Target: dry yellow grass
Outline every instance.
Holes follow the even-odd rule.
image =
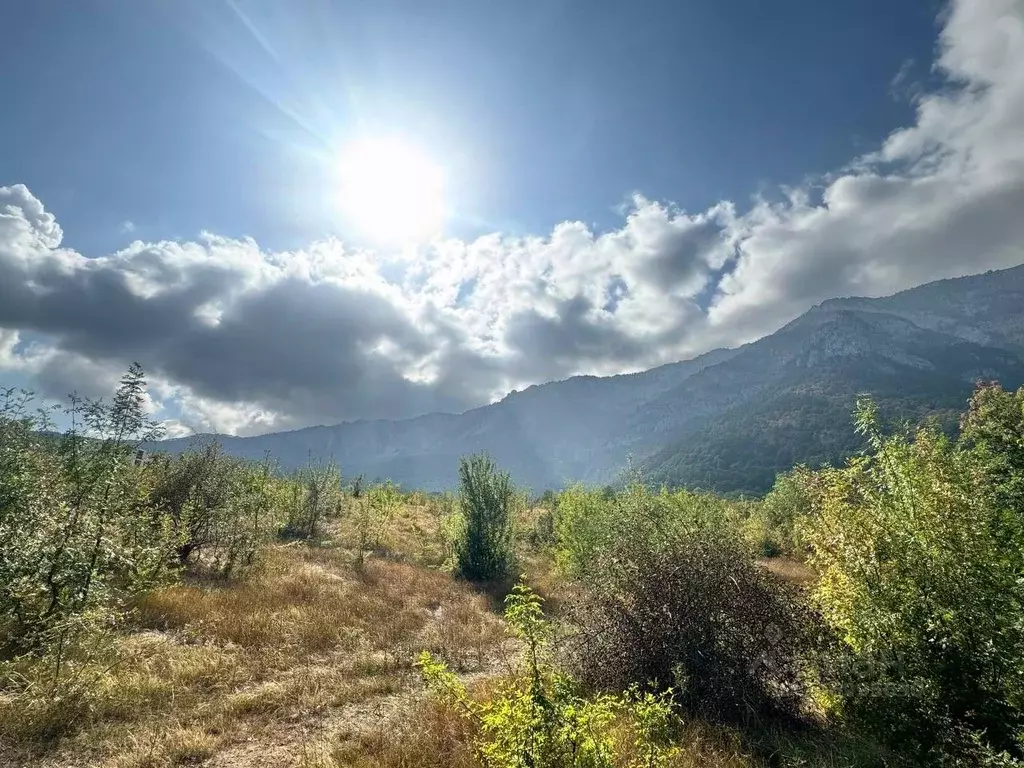
[[[329,753],[334,765],[355,768],[471,768],[478,768],[479,764],[472,748],[474,730],[469,722],[458,713],[436,701],[428,699],[417,703],[399,721],[384,723],[364,733],[340,734],[339,741]]]
[[[55,696],[48,694],[50,669],[39,664],[22,666],[20,683],[0,690],[0,766],[107,766],[140,768],[211,763],[244,747],[227,765],[301,765],[310,761],[310,732],[352,728],[357,721],[375,721],[374,702],[418,696],[420,688],[411,664],[418,652],[426,647],[459,669],[478,670],[491,663],[505,636],[487,600],[443,573],[400,562],[370,558],[357,570],[348,551],[283,544],[269,552],[264,566],[240,583],[187,582],[153,592],[137,604],[137,630],[114,637],[111,646],[92,652],[82,648],[64,670],[76,668],[81,684]]]
[[[379,556],[411,562],[430,568],[437,568],[443,564],[450,555],[443,534],[443,519],[448,512],[440,499],[427,496],[421,493],[413,493],[401,504],[384,518],[378,517],[373,518],[369,532],[368,550]],[[361,506],[369,503],[365,496],[359,499],[346,498],[346,508],[336,526],[336,540],[352,553],[356,550],[360,536],[358,532],[360,518]]]

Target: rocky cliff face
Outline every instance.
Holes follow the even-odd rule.
[[[962,407],[976,379],[996,379],[1011,387],[1024,383],[1024,266],[1011,270],[934,283],[881,299],[848,298],[824,302],[772,335],[735,350],[717,350],[697,358],[635,374],[611,377],[576,377],[512,393],[499,402],[458,415],[434,414],[410,420],[359,422],[244,438],[220,438],[229,453],[260,459],[267,452],[287,467],[299,466],[311,455],[335,458],[348,476],[388,477],[408,487],[439,489],[454,485],[459,455],[482,450],[490,452],[522,484],[537,490],[572,482],[603,483],[615,480],[630,457],[655,480],[740,492],[763,492],[776,474],[798,463],[838,462],[858,446],[849,417],[857,393],[873,393],[889,415],[915,418],[926,413],[947,414]],[[162,442],[165,450],[182,450],[189,440]]]

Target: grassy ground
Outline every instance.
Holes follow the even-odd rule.
[[[507,640],[491,599],[453,581],[446,573],[392,558],[368,556],[360,566],[356,553],[344,547],[291,544],[273,547],[260,568],[241,582],[221,583],[192,579],[151,593],[138,605],[132,631],[113,634],[107,643],[85,649],[63,663],[59,687],[53,688],[49,667],[24,668],[24,678],[0,693],[0,765],[149,767],[181,765],[240,766],[314,765],[323,763],[325,742],[335,745],[360,737],[387,713],[404,708],[422,694],[412,661],[424,647],[438,654],[469,679],[492,674],[507,655]],[[396,539],[426,519],[421,510],[411,509],[396,517],[388,533]]]
[[[516,663],[517,648],[506,636],[495,598],[455,581],[440,568],[446,558],[439,509],[427,499],[412,498],[361,534],[351,513],[332,523],[329,538],[315,546],[299,543],[274,545],[258,568],[243,579],[226,583],[194,577],[151,593],[138,603],[131,624],[63,660],[55,686],[52,663],[16,669],[0,692],[0,766],[32,768],[156,768],[191,765],[225,768],[339,768],[478,767],[471,747],[472,729],[462,716],[427,697],[411,662],[425,648],[447,662],[479,697]],[[755,739],[729,728],[688,721],[676,735],[683,748],[672,765],[730,768],[778,765],[835,766],[869,764],[868,753],[826,734],[758,734]],[[548,557],[528,553],[521,564],[528,579],[554,610],[565,597]],[[763,563],[784,578],[803,584],[813,577],[799,562],[778,560]],[[361,541],[373,549],[360,555],[354,544]]]

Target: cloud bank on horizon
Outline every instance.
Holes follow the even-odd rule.
[[[609,374],[646,368],[765,336],[825,298],[854,295],[880,296],[932,280],[1021,264],[1024,252],[1024,0],[955,0],[943,18],[935,65],[945,85],[916,97],[916,121],[890,135],[879,148],[820,179],[782,190],[781,202],[758,198],[745,210],[729,200],[693,213],[636,194],[618,229],[597,233],[579,221],[566,221],[544,235],[516,238],[497,233],[471,240],[441,239],[402,259],[325,240],[296,251],[270,252],[249,239],[237,240],[206,233],[194,241],[135,242],[123,250],[91,259],[63,246],[60,225],[25,185],[0,186],[0,371],[28,381],[42,396],[60,398],[76,387],[83,395],[107,394],[129,361],[139,360],[150,375],[155,412],[173,435],[211,431],[248,434],[363,418],[405,418],[436,410],[459,411],[492,401],[513,388],[583,373]]]

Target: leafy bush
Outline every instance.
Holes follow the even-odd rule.
[[[514,573],[515,559],[513,544],[514,514],[517,496],[509,475],[498,470],[491,459],[485,455],[475,455],[461,459],[459,472],[460,476],[459,504],[461,516],[461,527],[455,545],[458,572],[464,578],[476,581],[500,581]]]
[[[568,611],[577,634],[565,645],[569,664],[581,680],[599,690],[621,690],[634,684],[651,682],[663,690],[675,688],[677,700],[689,710],[717,720],[748,721],[772,717],[799,718],[805,698],[808,664],[819,643],[818,622],[790,589],[753,563],[746,548],[722,531],[701,530],[677,535],[671,542],[655,549],[642,540],[625,539],[600,559],[601,567],[591,569],[578,600]]]
[[[812,562],[822,575],[815,596],[829,622],[841,635],[855,662],[840,669],[845,711],[891,741],[914,744],[924,760],[964,744],[963,734],[977,734],[986,748],[1017,750],[1015,736],[1024,725],[1024,624],[1021,620],[1024,597],[1024,517],[1005,508],[1004,481],[992,482],[992,451],[953,443],[935,427],[922,427],[911,435],[882,436],[878,428],[874,405],[865,400],[858,406],[857,426],[869,441],[870,451],[843,469],[824,471],[810,534]],[[968,417],[969,432],[977,440],[991,431],[990,391],[977,394]]]
[[[526,667],[523,673],[501,683],[491,697],[481,702],[471,698],[457,677],[425,651],[418,664],[429,687],[449,705],[461,711],[479,730],[474,746],[483,764],[497,768],[611,768],[627,748],[633,758],[627,765],[652,768],[668,765],[678,750],[667,745],[674,719],[668,694],[640,693],[636,687],[623,696],[603,694],[588,699],[578,695],[574,682],[555,668],[548,655],[551,628],[543,616],[540,599],[524,586],[518,584],[506,600],[506,619],[514,634],[526,644]],[[631,744],[615,739],[613,726],[619,717],[627,717],[633,724]]]
[[[571,577],[579,577],[590,563],[614,542],[618,518],[614,507],[598,492],[576,485],[560,493],[553,517],[556,560],[562,572]]]
[[[678,535],[701,530],[730,531],[736,527],[733,507],[729,502],[710,494],[679,491],[671,493],[666,490],[656,493],[649,491],[641,482],[632,482],[622,492],[609,496],[603,492],[576,486],[559,495],[554,518],[554,529],[556,541],[555,556],[562,571],[571,578],[586,580],[589,569],[604,570],[607,554],[624,540],[632,541],[638,549],[660,550]]]
[[[961,433],[964,441],[975,449],[978,458],[985,467],[987,475],[995,486],[996,504],[1017,514],[1024,514],[1024,386],[1015,392],[1007,392],[996,384],[981,384],[977,389],[961,422]]]
[[[341,501],[341,473],[334,463],[310,461],[308,465],[294,474],[291,480],[286,505],[288,512],[283,532],[287,537],[313,539],[320,535],[322,520],[339,512]]]
[[[230,576],[237,568],[251,566],[258,553],[276,534],[281,525],[280,510],[283,489],[281,481],[274,477],[270,463],[256,464],[222,455],[219,444],[214,443],[182,454],[174,459],[160,455],[154,456],[145,471],[153,477],[151,501],[155,508],[170,515],[173,527],[177,557],[181,565],[197,562],[224,576]]]
[[[230,465],[228,501],[215,520],[212,531],[209,564],[217,572],[224,576],[230,576],[239,568],[251,567],[260,553],[273,539],[280,529],[281,517],[282,482],[273,476],[271,466],[267,463],[258,464],[235,460]]]
[[[154,482],[150,496],[154,506],[169,514],[175,531],[177,556],[182,565],[188,563],[192,556],[201,554],[202,550],[212,544],[215,519],[227,502],[229,491],[227,465],[229,460],[221,454],[219,444],[213,443],[182,454],[175,458],[158,454],[151,459],[147,469]]]
[[[743,525],[743,533],[762,555],[769,557],[781,555],[802,556],[805,550],[804,529],[808,517],[812,511],[812,504],[817,474],[803,466],[778,476],[772,489],[760,502],[753,503],[749,515]]]
[[[101,615],[123,596],[134,594],[158,582],[165,575],[173,537],[166,515],[148,505],[147,474],[134,462],[137,443],[155,437],[158,431],[144,416],[145,382],[141,367],[131,366],[110,404],[72,399],[67,413],[72,429],[58,440],[39,433],[49,426],[45,418],[28,413],[31,396],[7,392],[0,416],[0,641],[8,653],[41,648],[52,642],[63,644],[70,632],[81,625],[76,616]]]
[[[254,463],[222,455],[219,444],[214,443],[182,454],[174,459],[157,454],[147,466],[147,472],[155,477],[151,499],[154,506],[170,514],[174,529],[177,556],[181,564],[200,563],[221,576],[229,576],[238,568],[252,565],[260,550],[268,544],[282,527],[281,514],[287,483],[274,475],[270,462]]]

